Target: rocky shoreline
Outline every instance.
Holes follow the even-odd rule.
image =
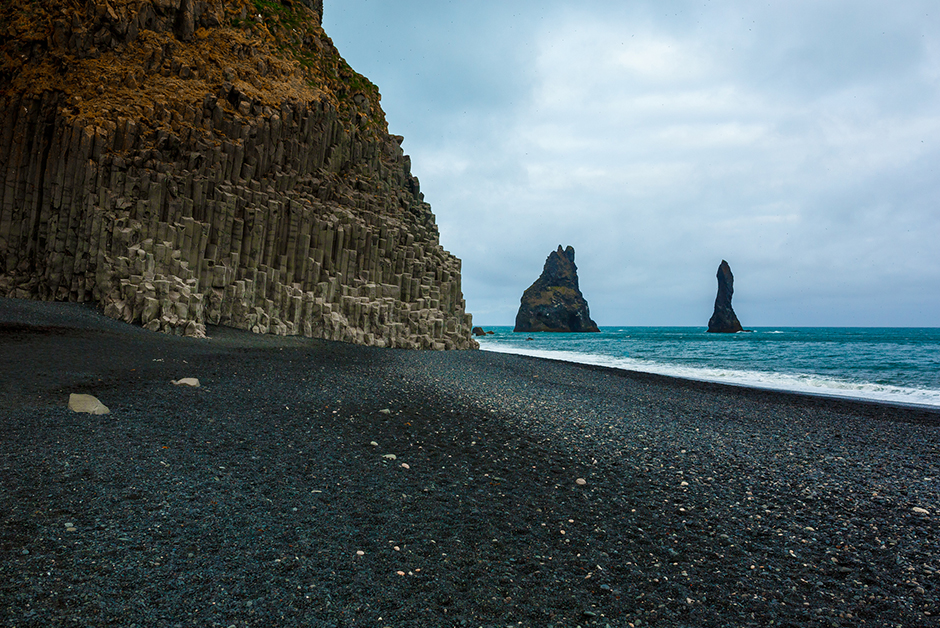
[[[105,318],[84,305],[0,299],[0,444],[0,625],[278,626],[936,626],[939,620],[940,412],[760,391],[480,351],[428,352],[382,349],[304,338],[265,336],[210,326],[208,340],[165,336]],[[94,394],[112,410],[108,415],[77,414],[66,409],[69,392]],[[171,384],[182,377],[199,377],[199,389]]]

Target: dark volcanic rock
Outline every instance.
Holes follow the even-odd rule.
[[[714,312],[708,323],[708,332],[721,333],[734,333],[744,331],[732,308],[733,284],[733,276],[729,264],[723,259],[717,271],[718,289],[715,303]]]
[[[438,349],[477,348],[461,287],[460,261],[441,246],[436,220],[401,147],[403,137],[389,134],[378,87],[349,67],[322,28],[323,0],[105,0],[41,2],[0,2],[0,297],[93,303],[109,317],[171,334],[203,337],[208,326],[232,327],[262,334],[299,335],[383,347]]]
[[[588,305],[578,286],[577,269],[574,262],[575,250],[569,245],[564,251],[559,244],[559,248],[548,256],[541,276],[524,292],[516,319],[514,332],[596,332],[600,330],[590,317]]]

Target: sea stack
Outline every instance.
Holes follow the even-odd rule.
[[[713,314],[708,323],[708,332],[717,333],[734,333],[744,331],[732,308],[733,284],[733,275],[728,262],[723,259],[717,271],[718,289]]]
[[[523,294],[516,319],[514,332],[599,332],[596,323],[590,318],[589,307],[579,288],[574,248],[570,246],[563,250],[560,244],[557,249],[548,256],[541,275]]]

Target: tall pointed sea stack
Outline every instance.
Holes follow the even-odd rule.
[[[718,289],[713,314],[708,323],[708,332],[719,333],[734,333],[744,331],[733,310],[731,304],[733,293],[733,276],[729,264],[723,259],[717,271]]]
[[[524,292],[516,319],[514,332],[599,332],[598,327],[590,317],[588,305],[579,288],[577,269],[574,262],[575,252],[572,246],[568,246],[564,251],[560,245],[558,249],[549,255],[539,278]]]
[[[350,68],[321,27],[323,0],[52,0],[0,3],[0,296],[96,303],[109,316],[165,332],[200,336],[208,323],[266,333],[301,335],[379,346],[446,349],[476,347],[461,289],[460,261],[440,246],[436,222],[400,145],[403,138],[389,134],[377,87]]]

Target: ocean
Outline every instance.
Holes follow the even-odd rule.
[[[756,328],[751,332],[732,334],[709,334],[701,327],[602,327],[600,333],[514,333],[511,327],[487,327],[493,334],[477,338],[482,350],[525,355],[692,379],[795,392],[871,400],[909,405],[940,407],[940,328]]]

